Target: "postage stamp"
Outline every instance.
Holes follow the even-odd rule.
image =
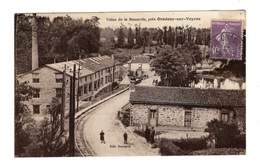
[[[211,58],[216,59],[241,59],[242,45],[242,34],[243,36],[242,27],[242,21],[226,20],[212,20],[211,23],[211,53],[210,51]]]

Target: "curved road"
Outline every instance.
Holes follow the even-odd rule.
[[[144,138],[141,137],[132,132],[130,129],[125,129],[121,122],[116,118],[118,112],[123,106],[129,102],[130,91],[128,90],[99,105],[93,109],[90,113],[85,113],[89,115],[83,119],[84,121],[78,125],[81,132],[77,131],[76,134],[81,133],[84,139],[92,153],[96,156],[146,156],[159,155],[158,149],[152,149],[150,144],[146,143]],[[105,138],[106,144],[101,143],[99,133],[103,130],[105,134]],[[128,144],[124,144],[123,137],[124,132],[128,132]]]

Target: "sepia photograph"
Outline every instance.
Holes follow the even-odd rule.
[[[175,156],[246,155],[246,10],[224,10],[206,11],[128,12],[22,13],[14,13],[15,28],[14,43],[15,86],[14,127],[14,157],[40,157],[133,156]]]

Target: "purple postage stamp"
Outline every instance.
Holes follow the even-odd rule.
[[[212,20],[211,23],[211,42],[210,40],[211,49],[210,54],[211,58],[216,59],[234,59],[239,60],[241,59],[242,49],[242,33],[243,35],[242,26],[242,21],[226,20]]]

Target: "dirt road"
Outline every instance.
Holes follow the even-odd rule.
[[[146,143],[145,139],[135,134],[129,130],[126,130],[120,121],[116,118],[118,112],[123,106],[129,102],[130,92],[131,91],[127,91],[107,101],[95,108],[95,109],[90,116],[87,121],[84,125],[84,130],[83,128],[85,138],[89,143],[93,150],[97,156],[148,156],[159,155],[159,151],[157,147],[157,149],[152,149],[150,144]],[[101,143],[99,133],[103,130],[105,134],[105,144]],[[128,144],[124,144],[123,135],[126,131],[128,135]]]

